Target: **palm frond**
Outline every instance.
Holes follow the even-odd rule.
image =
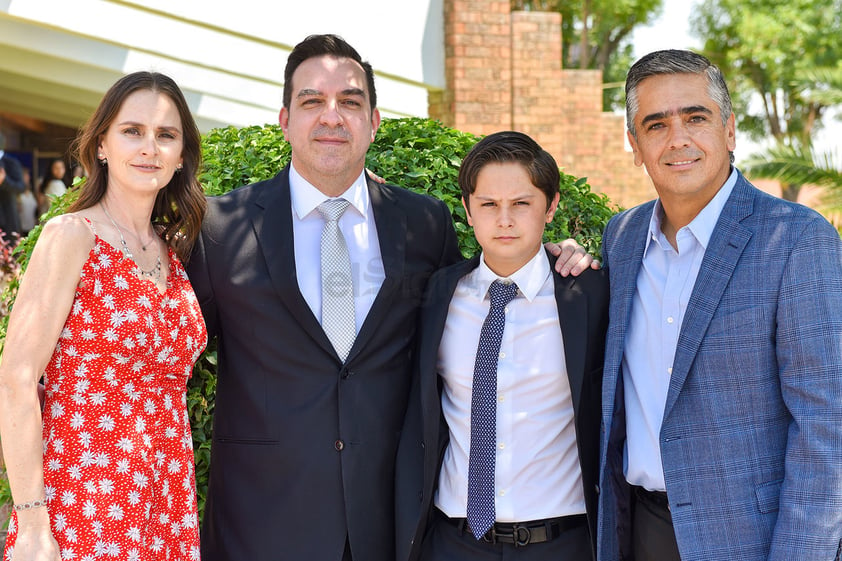
[[[798,74],[794,84],[804,100],[826,106],[842,105],[842,67],[820,67],[804,71]]]
[[[747,174],[753,177],[773,179],[786,183],[801,185],[814,185],[842,191],[842,169],[838,155],[832,152],[813,154],[811,149],[788,146],[776,146],[758,154],[752,155],[743,166]]]

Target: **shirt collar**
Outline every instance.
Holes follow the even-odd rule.
[[[691,232],[701,246],[706,249],[722,211],[736,183],[738,174],[736,167],[732,167],[729,177],[713,198],[685,228]],[[660,198],[655,203],[650,221],[644,255],[653,239],[659,239],[662,235],[661,226],[663,211]]]
[[[471,285],[476,288],[476,297],[480,299],[487,298],[490,285],[496,280],[516,283],[521,294],[531,302],[537,295],[551,272],[548,260],[544,254],[542,246],[532,259],[514,273],[508,277],[500,277],[487,266],[483,255],[480,260],[479,266],[472,272]]]
[[[295,216],[300,220],[305,218],[311,213],[322,203],[330,198],[319,190],[300,175],[290,163],[290,174],[289,179],[292,205]],[[364,170],[354,182],[340,197],[349,201],[350,205],[356,209],[359,214],[366,218],[370,208],[370,200]]]

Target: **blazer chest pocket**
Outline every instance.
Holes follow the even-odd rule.
[[[759,511],[764,514],[779,510],[780,496],[780,492],[783,480],[778,480],[758,485],[755,489]]]

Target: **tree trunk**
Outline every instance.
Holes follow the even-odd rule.
[[[580,42],[580,52],[579,69],[587,69],[589,61],[590,53],[588,38],[588,32],[590,4],[590,0],[584,0],[583,4],[582,23],[582,28]]]
[[[797,201],[799,196],[802,185],[798,184],[788,183],[781,183],[782,193],[782,198],[789,201]]]

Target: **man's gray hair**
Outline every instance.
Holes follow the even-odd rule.
[[[661,50],[647,54],[636,62],[630,69],[627,75],[625,86],[626,100],[626,119],[628,129],[634,138],[637,139],[634,120],[639,109],[638,86],[644,79],[654,76],[672,74],[705,74],[708,81],[708,93],[712,100],[718,105],[724,126],[732,112],[732,105],[730,95],[722,72],[705,57],[687,50]]]

